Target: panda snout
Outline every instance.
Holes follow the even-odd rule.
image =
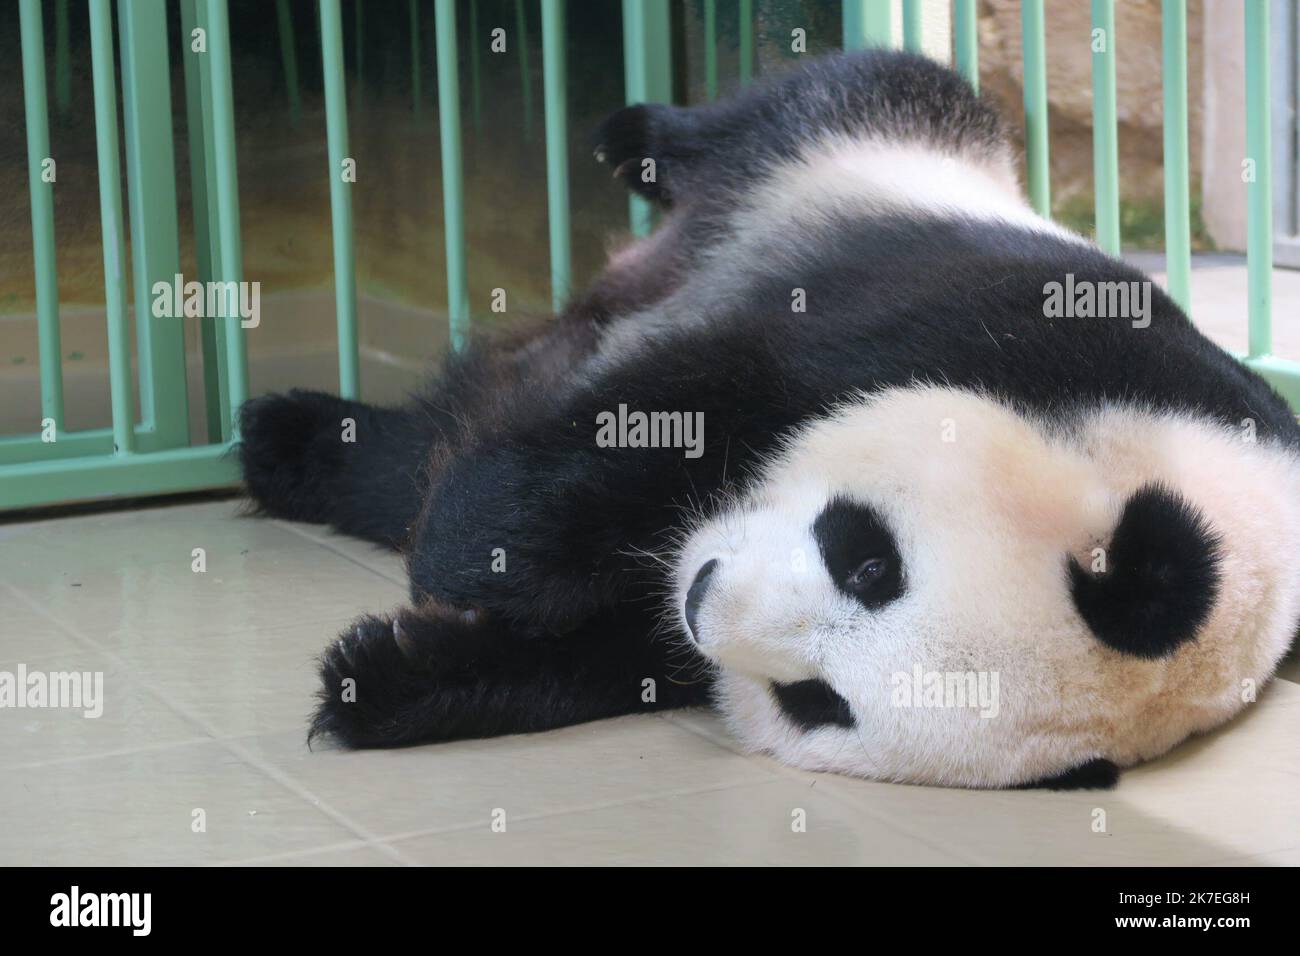
[[[687,628],[693,640],[699,641],[697,620],[700,607],[707,592],[719,563],[717,559],[710,559],[697,572],[687,593],[684,605],[684,615]]]

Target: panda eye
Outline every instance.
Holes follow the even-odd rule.
[[[865,561],[857,567],[849,577],[846,583],[849,588],[859,592],[868,590],[885,576],[889,568],[888,559],[881,557],[874,557]]]
[[[905,590],[904,563],[897,544],[882,516],[870,506],[837,496],[826,506],[813,524],[812,531],[819,548],[824,565],[837,590],[869,610],[879,609],[899,598]]]

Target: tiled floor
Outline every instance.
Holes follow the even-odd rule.
[[[388,609],[405,595],[397,558],[313,527],[239,517],[239,501],[203,502],[0,525],[0,670],[104,672],[103,716],[69,710],[0,708],[0,864],[211,863],[370,865],[461,863],[1188,863],[1300,864],[1300,661],[1293,660],[1245,718],[1125,777],[1115,792],[1071,794],[951,791],[879,784],[791,771],[766,759],[741,755],[708,712],[623,718],[540,735],[379,752],[305,748],[304,723],[314,689],[313,657],[359,611]],[[206,572],[193,571],[195,548],[204,548]],[[1093,831],[1098,809],[1105,812],[1105,832]]]

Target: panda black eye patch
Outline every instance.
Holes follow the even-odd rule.
[[[898,598],[905,590],[902,562],[895,539],[881,515],[872,507],[837,495],[822,511],[813,524],[813,535],[818,545],[824,565],[838,589],[868,608],[879,608]]]

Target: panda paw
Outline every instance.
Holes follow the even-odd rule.
[[[239,412],[240,443],[237,448],[242,474],[249,493],[261,511],[272,516],[294,520],[317,522],[328,520],[330,500],[326,487],[329,479],[340,467],[338,442],[330,439],[337,434],[337,423],[342,416],[340,398],[322,393],[295,389],[283,394],[270,394],[245,402]]]
[[[667,172],[663,147],[673,125],[674,108],[657,104],[638,104],[621,109],[609,116],[596,132],[594,155],[598,162],[606,164],[611,168],[614,178],[621,180],[628,189],[648,199],[665,204],[670,203],[670,194],[665,177]]]
[[[322,653],[319,666],[321,682],[316,711],[310,726],[309,741],[322,736],[331,737],[348,747],[377,747],[396,746],[440,738],[435,717],[445,709],[453,686],[464,676],[473,685],[475,656],[472,649],[484,643],[478,639],[484,617],[478,612],[429,603],[388,616],[367,615],[356,622]]]

